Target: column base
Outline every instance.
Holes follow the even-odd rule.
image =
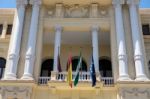
[[[138,75],[135,80],[136,81],[149,81],[149,80],[146,75]]]
[[[34,80],[33,76],[30,74],[23,74],[23,77],[22,75],[21,80]]]
[[[120,77],[119,75],[118,81],[131,81],[131,77],[130,79],[129,75],[121,75]]]
[[[53,71],[51,73],[51,79],[52,81],[56,81],[56,77],[58,73],[59,72]]]
[[[100,72],[96,72],[96,79],[97,81],[101,81],[101,77]]]
[[[2,80],[17,80],[16,75],[12,73],[7,73]]]

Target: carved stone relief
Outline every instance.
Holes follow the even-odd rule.
[[[65,17],[72,18],[81,18],[88,17],[89,12],[89,8],[88,5],[83,5],[83,6],[77,4],[70,6],[66,6],[65,9]]]
[[[62,5],[62,7],[54,6],[56,7],[47,8],[47,12],[46,17],[52,18],[56,18],[59,14],[59,16],[62,15],[62,16],[58,18],[90,18],[90,17],[92,18],[95,18],[108,17],[108,8],[104,6],[101,6],[97,4],[97,6],[93,5],[94,4],[89,5],[83,5],[76,4],[72,5]],[[92,17],[91,16],[91,14],[94,14],[93,17]],[[60,9],[61,7],[62,9],[62,10],[61,12]],[[91,12],[92,10],[93,12],[93,13]],[[90,6],[92,5],[92,7]],[[60,12],[60,14],[58,13]]]
[[[19,86],[21,87],[15,86],[1,86],[0,88],[0,92],[2,95],[3,99],[12,98],[17,98],[26,99],[30,99],[30,96],[32,92],[32,88],[30,87],[25,86],[27,87],[24,86],[24,87]]]
[[[121,88],[119,91],[120,99],[149,99],[150,95],[150,88]]]

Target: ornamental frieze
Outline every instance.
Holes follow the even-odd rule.
[[[120,99],[124,98],[123,99],[149,99],[150,95],[150,88],[120,88],[119,91],[119,96],[123,98]],[[143,97],[144,97],[145,98],[143,98]]]
[[[101,6],[98,4],[82,5],[77,4],[71,5],[56,4],[56,6],[47,7],[46,9],[46,13],[45,16],[49,18],[95,18],[108,17],[108,7],[102,6]]]
[[[0,88],[0,92],[2,95],[2,99],[7,99],[8,97],[17,98],[26,99],[30,99],[30,96],[32,92],[32,88],[27,86],[21,86],[23,87],[19,86],[1,86]]]

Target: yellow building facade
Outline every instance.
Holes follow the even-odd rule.
[[[150,9],[139,9],[139,0],[16,0],[16,9],[0,9],[0,80],[0,99],[149,99],[150,97],[150,23]],[[80,51],[82,55],[82,66],[80,73],[79,82],[77,86],[70,87],[67,81],[67,64],[69,56],[72,55],[72,76],[74,81],[77,66],[79,59]],[[92,87],[90,72],[91,57],[93,56],[94,63],[96,74],[96,86]],[[62,70],[60,73],[58,70],[59,63],[58,58],[60,55],[60,62]]]

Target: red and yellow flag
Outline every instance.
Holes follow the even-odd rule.
[[[67,79],[68,83],[72,89],[72,58],[73,57],[69,56],[68,63],[68,72]]]

